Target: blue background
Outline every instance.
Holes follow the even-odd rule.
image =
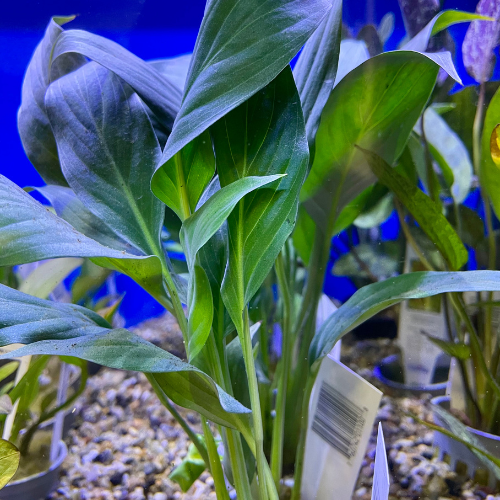
[[[16,115],[20,102],[21,86],[25,69],[37,44],[42,37],[49,19],[54,15],[79,14],[67,27],[85,29],[112,39],[143,59],[151,59],[169,57],[192,51],[203,15],[205,2],[201,0],[182,2],[170,0],[122,0],[118,1],[94,0],[82,0],[12,1],[4,0],[0,8],[0,127],[1,149],[0,173],[22,186],[43,184],[41,179],[25,155],[17,132]],[[375,1],[345,0],[343,16],[346,23],[355,31],[368,22],[378,24],[386,12],[395,13],[395,30],[385,49],[395,48],[404,34],[403,23],[397,0]],[[126,276],[119,276],[116,284],[118,292],[127,291],[127,295],[121,308],[122,314],[126,314],[127,324],[133,324],[143,318],[160,313],[162,309]],[[325,292],[343,301],[356,290],[349,280],[331,277],[327,271],[329,277],[325,285]],[[474,11],[476,2],[468,0],[444,1],[443,7]],[[467,27],[465,23],[449,29],[459,48]],[[342,237],[338,237],[332,250],[332,260],[343,251]],[[456,61],[458,71],[466,84],[472,83],[458,57]],[[389,221],[384,229],[389,235],[394,232],[394,222]]]

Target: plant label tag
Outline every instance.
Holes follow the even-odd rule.
[[[373,483],[371,500],[388,500],[389,494],[390,481],[387,458],[385,443],[381,424],[379,421],[374,470]]]
[[[409,385],[427,385],[432,383],[434,371],[436,367],[438,359],[442,352],[439,347],[429,340],[425,335],[447,340],[447,332],[446,319],[444,311],[444,303],[440,295],[430,297],[405,301],[401,303],[399,320],[398,337],[402,353],[405,377],[405,383]],[[404,271],[406,273],[425,270],[411,246],[407,243]]]
[[[316,333],[329,316],[335,312],[337,308],[328,296],[323,293],[318,304],[317,314],[316,321]],[[341,340],[338,340],[335,345],[330,354],[335,360],[340,361],[341,349]]]
[[[330,354],[324,358],[311,394],[302,480],[301,500],[323,499],[342,500],[351,497],[370,436],[382,394],[379,390],[337,360]]]

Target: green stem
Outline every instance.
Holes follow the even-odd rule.
[[[217,499],[225,500],[229,500],[229,495],[226,486],[224,475],[222,468],[221,462],[213,435],[208,423],[202,415],[201,421],[209,456],[210,465],[210,469],[214,482]]]
[[[271,471],[276,488],[279,492],[282,470],[284,428],[285,422],[286,399],[291,353],[291,329],[292,299],[285,270],[284,259],[281,251],[275,262],[275,268],[280,292],[282,297],[283,305],[282,339],[282,357],[280,361],[281,369],[276,373],[280,373],[277,385],[277,398],[275,415],[273,429],[271,451]]]
[[[186,433],[191,440],[208,467],[210,466],[209,458],[206,447],[199,438],[198,436],[191,428],[169,400],[160,386],[152,373],[144,373],[154,390],[160,401],[170,412]],[[201,417],[202,421],[203,417]]]
[[[268,494],[268,489],[265,471],[267,463],[263,448],[263,430],[261,409],[257,379],[254,362],[253,352],[250,334],[249,323],[248,310],[245,306],[243,313],[243,333],[242,338],[240,338],[248,381],[251,405],[253,426],[253,431],[255,444],[257,465],[259,489],[261,500],[268,500],[266,499],[278,500],[278,495],[274,485],[271,490],[271,494]]]

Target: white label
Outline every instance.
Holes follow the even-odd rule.
[[[371,500],[388,500],[390,483],[388,465],[385,444],[381,423],[379,423],[376,450],[374,470],[372,493]]]
[[[448,338],[447,333],[446,318],[444,312],[444,304],[440,295],[419,299],[414,299],[402,302],[400,312],[398,334],[398,340],[402,351],[405,376],[405,383],[411,385],[427,385],[431,383],[437,359],[442,352],[436,345],[426,338],[425,334],[445,340]],[[425,270],[410,245],[407,244],[404,271],[406,273]]]
[[[343,500],[351,497],[365,452],[382,395],[380,391],[344,365],[336,360],[329,354],[322,362],[311,396],[302,481],[301,500],[329,499],[334,500]]]

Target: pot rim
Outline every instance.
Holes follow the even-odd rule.
[[[59,468],[64,460],[67,456],[68,452],[67,446],[62,439],[59,443],[59,453],[57,458],[46,471],[43,471],[13,482],[9,482],[5,487],[5,489],[11,486],[16,486],[25,483],[29,482],[35,479],[43,476]]]

